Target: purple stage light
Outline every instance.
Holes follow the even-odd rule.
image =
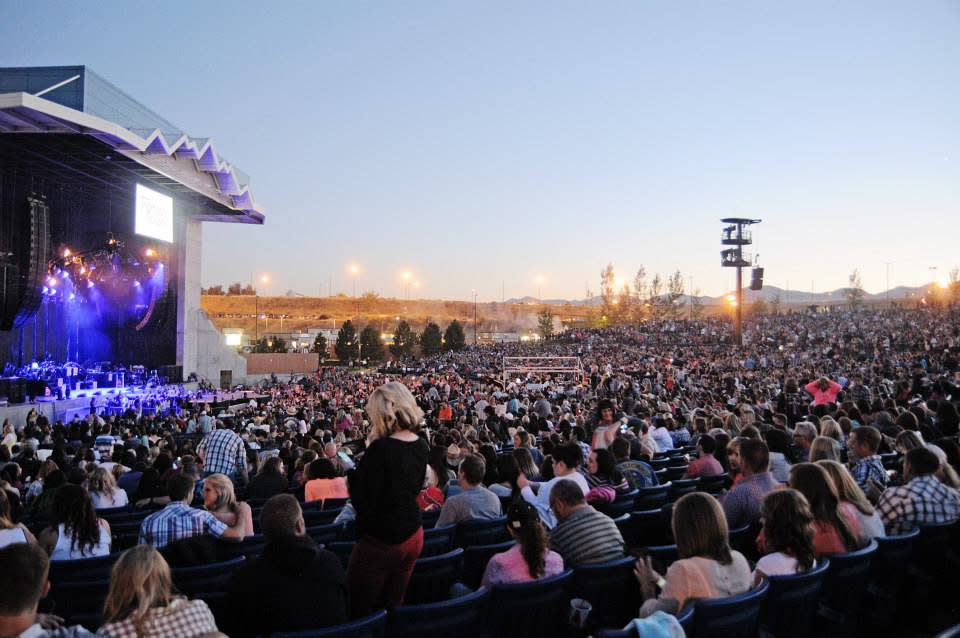
[[[133,282],[135,287],[140,287],[141,284],[140,284],[139,280],[134,280],[134,282]]]
[[[42,289],[42,294],[46,295],[47,294],[49,290],[47,286],[43,286]]]
[[[88,280],[87,283],[87,288],[93,288],[95,284],[92,280]]]

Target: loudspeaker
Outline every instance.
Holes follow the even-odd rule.
[[[763,285],[763,281],[764,269],[761,267],[756,267],[752,269],[752,273],[750,287],[751,290],[757,291],[761,290]]]
[[[0,330],[7,331],[12,330],[19,305],[20,277],[20,269],[16,264],[8,263],[0,263]]]
[[[33,318],[43,301],[42,286],[47,273],[50,250],[50,209],[44,200],[34,197],[27,197],[29,209],[26,218],[27,231],[24,235],[29,238],[29,250],[24,252],[25,259],[21,263],[21,287],[19,308],[14,323],[14,327],[20,327]]]
[[[158,369],[158,376],[162,377],[166,377],[166,383],[173,384],[183,383],[183,367],[176,365],[169,365],[167,366],[160,366]]]

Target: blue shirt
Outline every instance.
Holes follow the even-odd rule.
[[[178,540],[208,534],[220,538],[229,527],[207,511],[190,507],[181,501],[177,501],[169,504],[163,509],[147,517],[141,525],[138,544],[149,544],[159,549]]]

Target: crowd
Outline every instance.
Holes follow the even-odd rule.
[[[636,561],[637,617],[681,613],[695,601],[741,594],[769,577],[812,570],[823,558],[865,547],[873,538],[905,533],[920,525],[956,521],[960,515],[960,413],[960,323],[955,315],[913,309],[760,316],[746,327],[743,348],[733,347],[728,324],[718,320],[652,322],[636,327],[573,331],[539,344],[483,346],[407,363],[408,373],[327,368],[293,383],[264,383],[259,389],[265,397],[225,409],[186,402],[178,415],[123,413],[53,424],[35,412],[23,423],[3,423],[0,467],[0,636],[88,635],[83,627],[58,625],[56,616],[39,612],[58,562],[117,554],[118,535],[110,528],[111,512],[146,509],[135,538],[114,563],[97,633],[104,636],[245,636],[334,625],[401,604],[424,543],[424,521],[432,515],[437,525],[501,519],[514,546],[490,558],[480,582],[483,587],[548,578],[571,566],[603,563],[635,552],[605,508],[620,498],[666,481],[657,463],[669,454],[685,459],[681,477],[715,482],[718,494],[694,491],[673,503],[670,530],[678,558],[664,570],[643,554]],[[257,533],[266,541],[261,553],[234,573],[217,620],[203,600],[184,598],[172,586],[170,566],[210,561],[221,541],[240,542]],[[346,564],[307,535],[306,508],[330,502],[337,505],[336,522],[352,528],[356,541]],[[580,356],[586,375],[501,379],[502,358],[515,355]],[[733,549],[729,530],[751,526],[751,552]]]

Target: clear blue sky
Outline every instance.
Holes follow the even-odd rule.
[[[0,63],[7,65],[86,64],[193,135],[213,137],[224,155],[252,176],[254,193],[268,214],[265,227],[205,225],[204,284],[247,281],[251,271],[271,273],[270,291],[310,293],[352,291],[346,265],[361,263],[360,288],[398,296],[401,270],[408,267],[422,283],[419,295],[432,297],[498,299],[537,293],[536,274],[543,273],[542,296],[582,298],[586,284],[597,291],[600,270],[608,261],[628,277],[643,263],[649,272],[683,270],[705,294],[718,294],[732,287],[732,271],[719,268],[720,216],[762,217],[754,237],[769,283],[803,290],[840,288],[856,266],[868,291],[884,289],[887,260],[893,285],[925,282],[960,263],[960,5],[957,1],[771,2],[157,2],[34,2],[4,2],[0,24]]]

